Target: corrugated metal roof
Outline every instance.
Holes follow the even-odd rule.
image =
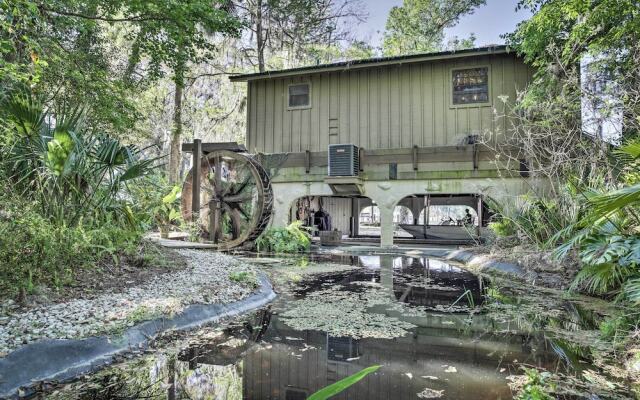
[[[230,76],[230,81],[244,81],[282,77],[305,74],[347,70],[361,68],[373,67],[383,65],[390,65],[428,61],[443,59],[450,59],[468,57],[481,55],[502,54],[510,52],[508,47],[504,45],[492,45],[477,48],[453,51],[448,51],[407,55],[391,57],[383,57],[364,59],[302,67],[280,70],[267,71],[260,73],[239,74]]]

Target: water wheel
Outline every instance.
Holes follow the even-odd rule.
[[[182,212],[184,220],[192,220],[194,211],[198,212],[197,221],[199,225],[202,238],[214,244],[219,249],[231,249],[254,241],[268,225],[272,213],[273,203],[273,196],[269,178],[265,170],[255,159],[248,155],[226,150],[214,150],[201,158],[200,193],[200,209],[192,211],[193,169],[187,175],[182,192]]]

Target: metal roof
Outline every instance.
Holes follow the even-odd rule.
[[[240,81],[246,81],[291,76],[306,74],[339,71],[387,65],[397,65],[406,63],[410,63],[469,57],[483,55],[489,55],[510,53],[509,48],[505,45],[493,45],[469,49],[417,54],[389,57],[383,57],[354,60],[342,62],[301,67],[289,69],[268,71],[260,73],[239,74],[230,76],[230,80],[235,82]]]

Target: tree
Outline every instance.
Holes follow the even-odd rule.
[[[591,179],[604,179],[609,184],[615,181],[615,172],[611,163],[610,144],[604,141],[601,134],[586,135],[584,112],[586,105],[597,110],[604,120],[622,114],[622,133],[632,136],[640,132],[640,122],[637,118],[640,107],[640,70],[637,66],[640,49],[640,8],[635,1],[617,0],[575,0],[571,1],[549,0],[522,0],[518,6],[529,8],[535,13],[532,18],[519,24],[515,32],[506,36],[507,41],[536,71],[536,78],[524,92],[520,93],[510,117],[514,122],[514,135],[510,141],[522,149],[524,157],[532,161],[532,171],[559,183],[572,174],[587,182]],[[588,64],[589,75],[596,75],[596,80],[585,75],[588,60],[592,61]]]
[[[61,2],[50,0],[39,3],[28,0],[1,2],[3,14],[9,16],[0,22],[2,33],[0,41],[2,82],[14,85],[26,84],[52,97],[51,101],[67,103],[87,104],[98,117],[94,125],[106,131],[131,128],[139,117],[135,109],[133,94],[138,84],[151,82],[169,72],[175,85],[173,129],[170,148],[169,175],[171,181],[177,181],[182,131],[182,94],[186,72],[190,64],[206,59],[214,51],[211,35],[218,32],[235,35],[239,33],[240,21],[229,13],[227,0],[187,0],[183,1],[157,0],[97,0]],[[122,36],[130,45],[109,46],[109,31],[116,26],[121,27]],[[123,51],[129,54],[128,60],[122,56]]]
[[[213,2],[206,0],[193,0],[176,2],[163,0],[136,2],[124,1],[115,9],[126,15],[130,15],[138,28],[129,35],[134,49],[129,64],[134,65],[139,63],[145,55],[148,59],[149,67],[152,76],[163,76],[163,67],[167,67],[171,72],[175,88],[174,97],[173,127],[170,144],[168,172],[170,182],[177,182],[179,178],[179,166],[181,155],[183,90],[185,86],[185,77],[190,63],[198,63],[212,56],[215,47],[212,42],[210,35],[214,33],[222,33],[234,35],[239,34],[240,22],[229,13],[229,3],[225,0],[217,0]]]
[[[611,56],[609,66],[615,69],[623,68],[627,70],[634,69],[637,62],[636,54],[628,50],[636,48],[640,34],[640,8],[635,0],[574,0],[570,1],[556,0],[520,0],[518,7],[527,8],[535,13],[532,18],[519,24],[515,32],[506,36],[508,43],[524,56],[526,61],[539,68],[540,74],[551,73],[557,76],[560,68],[576,69],[585,54],[602,54]]]
[[[288,53],[289,60],[304,58],[306,49],[314,45],[331,46],[349,37],[349,30],[339,24],[350,19],[362,20],[364,15],[357,6],[357,2],[353,0],[247,0],[236,3],[239,14],[246,21],[250,35],[251,49],[247,49],[248,54],[255,62],[260,72],[265,71],[267,62],[265,58],[268,53],[284,50]]]
[[[487,0],[462,0],[458,1],[442,0],[404,0],[402,6],[396,6],[392,8],[388,17],[384,36],[383,49],[384,55],[391,56],[438,51],[443,49],[444,29],[455,25],[461,17],[472,12],[477,7],[485,4]],[[472,45],[474,40],[464,39],[457,44]]]
[[[116,135],[132,128],[138,116],[130,95],[132,87],[123,78],[123,72],[117,65],[119,53],[109,42],[110,37],[103,35],[105,24],[97,19],[77,17],[54,11],[51,1],[39,3],[27,0],[0,1],[0,49],[0,85],[4,94],[22,86],[27,86],[35,93],[41,94],[47,99],[47,105],[62,109],[64,104],[86,104],[88,117],[87,125],[94,129]]]

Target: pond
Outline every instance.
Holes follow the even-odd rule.
[[[521,373],[522,365],[574,375],[588,365],[586,361],[516,318],[486,310],[488,282],[462,268],[436,259],[382,255],[329,257],[324,255],[310,258],[255,259],[275,280],[280,293],[276,301],[268,307],[236,320],[222,328],[209,328],[190,335],[178,345],[137,359],[129,363],[102,372],[91,380],[67,387],[57,394],[71,391],[87,398],[131,397],[190,398],[306,399],[312,393],[372,365],[381,367],[335,397],[339,399],[404,399],[427,398],[458,399],[508,399],[512,397],[508,376]]]

